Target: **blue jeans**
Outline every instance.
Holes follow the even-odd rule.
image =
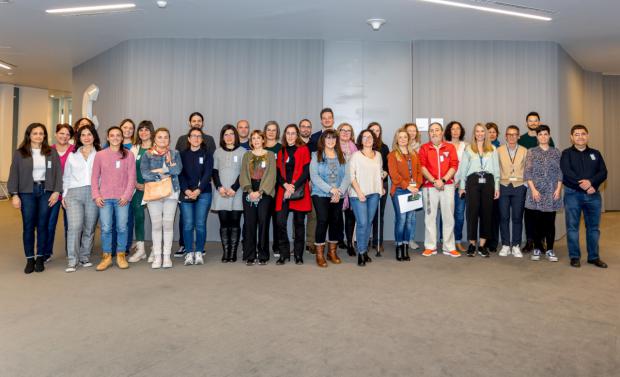
[[[465,217],[466,201],[465,195],[461,198],[458,192],[458,188],[455,188],[454,211],[454,231],[455,241],[459,243],[462,242],[463,236],[463,229]],[[443,224],[441,219],[441,215],[438,215],[439,219],[440,239],[443,239]]]
[[[411,234],[415,229],[416,220],[415,217],[415,210],[403,213],[400,212],[398,197],[405,194],[409,194],[412,193],[408,190],[397,188],[392,198],[396,222],[394,227],[395,241],[397,245],[408,242]]]
[[[105,199],[103,208],[99,208],[99,214],[101,229],[102,248],[104,253],[125,252],[126,248],[128,227],[128,221],[130,204],[121,207],[118,203],[118,199]],[[117,237],[117,241],[116,245],[113,245],[113,229],[115,230]]]
[[[56,229],[58,219],[60,210],[62,207],[61,199],[55,205],[50,208],[48,216],[48,221],[47,238],[45,243],[46,251],[46,255],[53,255],[53,251]],[[67,232],[68,226],[66,212],[63,207],[63,214],[64,229],[65,241],[67,238]],[[65,244],[65,252],[66,250],[66,242]]]
[[[507,186],[500,185],[499,209],[500,215],[500,229],[502,244],[504,246],[520,246],[522,238],[522,229],[525,198],[527,190],[526,186],[522,185],[515,188],[510,184]],[[512,222],[512,236],[511,238],[510,225]]]
[[[356,197],[350,197],[350,203],[356,218],[357,229],[356,230],[356,236],[358,253],[363,254],[367,252],[372,220],[378,208],[380,196],[379,194],[371,194],[366,196],[366,201],[362,202]]]
[[[601,197],[599,192],[589,195],[584,192],[565,187],[564,192],[565,215],[568,249],[570,258],[580,258],[581,254],[579,243],[579,229],[581,214],[583,212],[586,229],[586,242],[589,262],[599,258],[599,242],[600,232],[599,228],[601,215]]]
[[[212,193],[202,193],[196,201],[186,202],[181,202],[180,207],[182,208],[181,213],[183,220],[183,230],[186,252],[204,252],[204,247],[206,239],[206,224],[208,215],[211,205],[212,197]],[[195,231],[195,249],[194,246],[194,229]]]
[[[116,219],[112,217],[112,245],[111,249],[121,251],[129,251],[131,247],[133,239],[134,220],[133,209],[130,201],[127,218],[127,232],[126,239],[125,243],[119,243],[121,247],[117,247],[118,237],[117,232]]]
[[[25,254],[26,258],[35,258],[34,250],[35,246],[35,228],[36,230],[36,235],[37,257],[49,256],[49,251],[46,250],[46,242],[47,236],[49,207],[48,202],[51,192],[45,191],[44,184],[36,184],[35,182],[32,193],[18,193],[21,203],[21,208],[23,227],[23,241]]]

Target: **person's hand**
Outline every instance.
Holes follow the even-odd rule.
[[[153,173],[160,174],[164,174],[164,172],[162,168],[157,168],[159,169],[154,169],[150,171]]]
[[[236,191],[231,188],[229,188],[225,190],[226,195],[230,197],[234,197],[236,195]]]
[[[500,196],[500,191],[498,190],[496,190],[494,194],[494,200],[497,200]]]
[[[105,204],[105,202],[103,198],[101,197],[99,197],[95,199],[95,201],[96,205],[100,208],[103,208]]]
[[[128,200],[124,198],[120,198],[118,201],[119,206],[123,207],[127,205],[129,202]]]
[[[416,185],[412,184],[410,184],[407,189],[413,194],[416,195],[419,191],[419,190]]]
[[[384,187],[383,189],[382,187],[381,196],[385,196],[386,195],[386,191]]]
[[[541,200],[541,196],[540,192],[535,189],[533,189],[532,192],[532,198],[533,198],[535,202],[539,202]]]
[[[358,200],[359,198],[360,202],[366,202],[366,196],[363,194],[359,195],[358,196]]]
[[[555,200],[559,200],[561,195],[561,189],[559,188],[555,190],[553,194],[553,199]]]
[[[442,179],[436,179],[434,183],[435,188],[436,188],[441,191],[442,190],[443,190],[445,185]]]
[[[195,189],[192,193],[194,199],[196,199],[200,196],[201,192],[201,190],[197,188],[198,189]]]
[[[249,196],[252,201],[257,201],[260,197],[260,193],[258,191],[254,191],[250,193]]]
[[[135,186],[136,190],[140,191],[144,191],[144,184],[136,183]]]
[[[295,191],[295,187],[294,185],[289,183],[285,183],[283,186],[285,189],[289,194],[289,197]]]
[[[190,199],[192,199],[193,192],[191,191],[193,190],[187,189],[184,192],[185,196]]]
[[[382,179],[384,179],[388,176],[388,172],[384,171],[382,171],[381,176]]]
[[[592,186],[586,191],[587,193],[587,194],[591,195],[597,192],[596,191]]]
[[[168,151],[165,156],[165,162],[168,164],[170,164],[171,160],[171,153],[172,152]]]
[[[459,193],[459,197],[462,197],[466,192],[466,190],[464,189],[459,189],[458,192]]]
[[[50,197],[48,201],[48,206],[50,207],[54,206],[57,202],[59,197],[59,193],[57,192],[53,192],[50,196]]]
[[[588,190],[588,188],[592,186],[591,180],[583,179],[578,181],[579,183],[579,187],[583,190]]]
[[[340,201],[340,197],[341,195],[340,191],[336,188],[332,188],[330,191],[331,195],[331,201],[332,203],[336,203]]]
[[[218,189],[218,193],[219,193],[221,197],[226,197],[227,195],[227,191],[223,186]]]
[[[16,209],[20,209],[21,207],[21,201],[18,195],[13,195],[11,200],[12,206]]]
[[[67,208],[66,202],[64,196],[62,200],[61,199],[61,204],[64,209],[68,209]]]

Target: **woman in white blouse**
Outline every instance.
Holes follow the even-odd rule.
[[[367,255],[370,232],[370,226],[378,207],[380,198],[386,192],[383,188],[382,173],[382,155],[372,149],[375,142],[375,135],[369,130],[364,130],[359,135],[357,141],[357,146],[359,150],[353,154],[349,162],[349,168],[351,180],[351,188],[349,192],[350,203],[356,217],[357,227],[357,236],[358,266],[365,266],[367,262],[372,262],[371,258]]]
[[[83,267],[91,267],[90,258],[99,211],[91,196],[91,175],[96,152],[100,150],[100,141],[96,130],[92,124],[80,127],[75,137],[75,148],[68,156],[63,175],[63,193],[62,204],[66,211],[68,223],[67,240],[67,264],[66,272],[72,272],[76,271],[78,264]]]

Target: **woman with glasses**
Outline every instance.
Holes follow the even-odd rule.
[[[279,142],[280,136],[280,129],[279,124],[275,121],[267,121],[263,129],[263,133],[265,140],[264,149],[273,153],[276,160],[283,145]],[[272,249],[275,257],[279,257],[280,255],[277,221],[277,216],[275,208],[276,203],[272,199],[272,208],[270,208],[269,218],[271,222],[272,230]]]
[[[380,257],[384,251],[383,242],[384,234],[383,236],[384,226],[385,209],[387,198],[386,194],[380,198],[380,203],[379,210],[376,212],[372,221],[372,246],[376,251],[376,256]],[[387,145],[382,140],[382,126],[377,122],[371,122],[368,126],[368,130],[372,131],[375,137],[375,150],[380,153],[382,164],[382,179],[384,192],[387,192],[388,188],[388,171],[387,157],[390,151]]]
[[[341,215],[341,227],[344,231],[344,235],[347,241],[346,247],[348,256],[355,256],[356,254],[353,242],[353,237],[355,226],[355,216],[350,205],[349,190],[346,190],[344,194],[343,203],[343,210]],[[353,154],[358,151],[357,147],[354,141],[355,137],[353,127],[347,123],[342,123],[338,126],[339,146],[346,161],[349,162]],[[339,238],[344,239],[343,234]]]

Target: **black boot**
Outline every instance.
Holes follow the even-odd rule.
[[[347,254],[350,256],[355,256],[356,254],[355,250],[351,241],[348,241],[347,246]]]
[[[237,252],[239,244],[240,238],[241,229],[240,228],[236,228],[232,227],[234,228],[230,228],[230,233],[231,245],[229,257],[229,263],[233,263],[237,261]]]
[[[403,248],[403,260],[406,261],[410,261],[411,259],[409,255],[409,247],[408,243],[405,243],[400,246]]]
[[[281,253],[283,252],[281,251],[279,259],[276,261],[276,265],[284,265],[286,262],[287,259],[290,263],[290,252]]]
[[[28,258],[27,261],[24,271],[25,274],[29,274],[33,272],[35,268],[35,259],[33,258]]]
[[[35,261],[34,271],[37,272],[41,272],[45,270],[44,261],[45,263],[45,258],[41,257],[37,257]]]
[[[366,254],[358,254],[358,263],[357,261],[358,266],[365,266],[366,264],[366,262],[364,256]]]
[[[340,240],[338,243],[338,248],[341,249],[347,249],[347,245],[345,244],[343,240]]]
[[[401,244],[397,244],[396,247],[396,260],[398,261],[402,261],[403,259],[403,245]]]
[[[220,235],[222,247],[223,250],[221,262],[224,263],[228,263],[229,261],[229,247],[230,242],[229,237],[229,228],[220,228]]]

